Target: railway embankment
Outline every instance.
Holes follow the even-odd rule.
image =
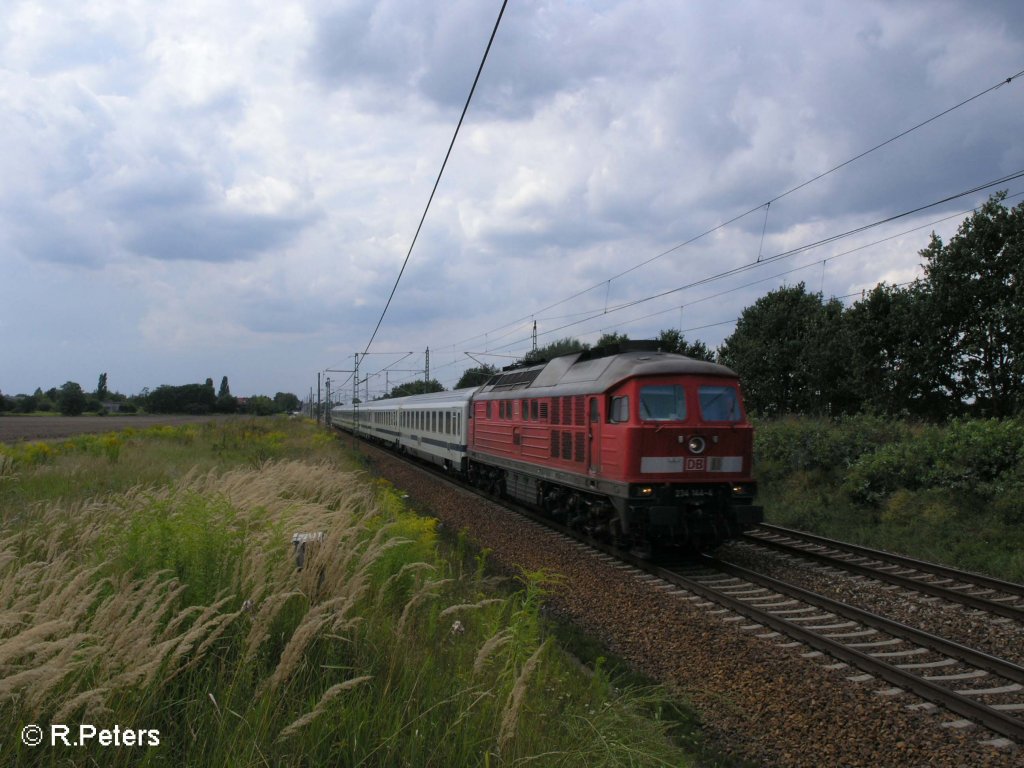
[[[548,600],[551,609],[597,638],[645,674],[668,685],[699,708],[703,723],[719,748],[741,760],[768,766],[848,765],[853,766],[1009,766],[1019,763],[1019,747],[1002,743],[982,727],[961,726],[884,683],[694,595],[679,592],[532,523],[498,505],[449,486],[384,452],[366,447],[374,468],[393,480],[424,511],[437,515],[446,527],[463,532],[490,552],[489,559],[508,569],[542,569],[562,576]]]

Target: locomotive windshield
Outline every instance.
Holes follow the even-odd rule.
[[[700,386],[699,391],[699,399],[702,421],[714,421],[737,422],[742,419],[736,390],[728,386]]]
[[[654,385],[641,387],[640,392],[640,416],[642,420],[663,421],[682,421],[686,419],[686,411],[685,392],[683,387],[679,385]]]

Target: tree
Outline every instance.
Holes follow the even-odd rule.
[[[744,310],[733,333],[725,341],[719,351],[719,361],[737,371],[743,381],[746,403],[752,411],[768,415],[791,413],[829,413],[851,409],[849,379],[843,373],[848,368],[841,324],[843,305],[835,298],[824,304],[820,294],[808,294],[803,284],[792,287],[785,287],[769,293]]]
[[[238,409],[238,399],[231,395],[227,376],[223,376],[215,403],[215,411],[222,413],[235,413]]]
[[[929,321],[923,282],[918,281],[905,289],[880,284],[845,311],[843,318],[846,339],[850,353],[849,372],[852,387],[859,395],[862,408],[889,415],[911,415],[929,418],[942,418],[958,411],[958,401],[950,396],[954,382],[942,370],[942,353],[937,344],[942,332]]]
[[[1009,210],[1003,203],[1007,193],[999,192],[990,197],[982,207],[963,222],[947,245],[933,233],[930,244],[919,253],[925,260],[925,286],[930,327],[942,330],[937,343],[943,347],[946,369],[937,366],[955,396],[967,402],[978,415],[1001,417],[1024,410],[1024,203]]]
[[[291,393],[277,392],[274,397],[274,404],[278,412],[288,413],[301,410],[301,402],[297,396]]]
[[[216,405],[216,399],[211,379],[207,379],[207,384],[192,384],[179,386],[161,385],[147,395],[144,402],[147,410],[153,413],[173,413],[206,414],[212,412]]]
[[[36,395],[19,395],[15,400],[14,410],[19,413],[30,413],[34,412],[38,409],[39,399]]]
[[[531,363],[549,360],[559,356],[587,350],[591,347],[575,338],[565,337],[528,353],[523,357],[523,362]]]
[[[665,329],[660,332],[657,338],[662,351],[684,355],[696,359],[711,362],[715,361],[715,353],[701,341],[687,342],[682,334],[677,329]]]
[[[68,381],[61,387],[59,397],[59,406],[60,412],[64,415],[76,416],[81,414],[84,410],[86,405],[86,398],[81,386],[77,382]]]
[[[477,387],[483,385],[492,377],[498,373],[496,366],[484,364],[480,366],[467,369],[462,375],[456,384],[454,389],[459,389],[471,387]]]
[[[391,392],[383,396],[382,399],[437,392],[444,391],[444,387],[435,379],[430,379],[429,381],[417,380],[398,385],[392,388]]]
[[[605,333],[597,340],[594,346],[598,348],[603,347],[611,346],[623,343],[628,342],[629,338],[627,334],[615,332]]]
[[[270,415],[275,412],[274,402],[268,397],[264,395],[256,395],[248,398],[244,409],[246,413],[262,416]]]
[[[102,401],[108,398],[109,394],[107,383],[107,373],[105,372],[100,374],[98,381],[97,388],[95,393],[96,399]]]

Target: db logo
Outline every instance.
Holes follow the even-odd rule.
[[[685,460],[685,471],[704,471],[705,467],[705,457],[687,457]]]

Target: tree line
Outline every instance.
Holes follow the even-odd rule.
[[[771,416],[792,413],[837,415],[861,412],[939,420],[957,416],[1006,417],[1024,410],[1024,203],[1010,209],[1002,204],[1006,193],[997,193],[963,222],[947,244],[933,233],[927,246],[920,251],[925,274],[907,286],[878,285],[850,307],[807,291],[803,283],[771,292],[744,310],[734,331],[718,350],[718,359],[741,374],[749,410]]]
[[[226,375],[222,378],[219,390],[214,390],[213,380],[209,378],[202,384],[162,385],[152,390],[145,388],[138,395],[128,396],[108,390],[106,373],[101,373],[94,392],[85,392],[78,382],[69,381],[60,387],[44,391],[39,388],[31,395],[6,396],[0,393],[0,411],[19,413],[58,412],[65,416],[114,411],[121,413],[135,413],[141,410],[151,413],[200,415],[218,413],[244,413],[260,415],[297,411],[300,407],[300,400],[295,394],[278,392],[273,398],[263,395],[241,398],[232,396]]]
[[[677,329],[663,330],[657,337],[665,350],[733,367],[742,379],[748,411],[756,415],[774,417],[788,414],[833,415],[864,413],[939,421],[958,416],[1005,417],[1024,411],[1024,203],[1010,209],[1003,204],[1006,192],[995,194],[963,222],[947,244],[935,234],[920,252],[925,274],[904,287],[879,284],[847,308],[840,300],[809,292],[803,283],[774,290],[744,309],[732,334],[714,351],[700,341],[688,342]],[[568,336],[528,354],[522,362],[530,364],[590,347]],[[480,386],[499,371],[495,366],[483,365],[466,370],[454,388]],[[439,381],[419,381],[397,385],[385,398],[444,390]],[[612,333],[600,337],[596,347],[628,340],[626,334]]]

